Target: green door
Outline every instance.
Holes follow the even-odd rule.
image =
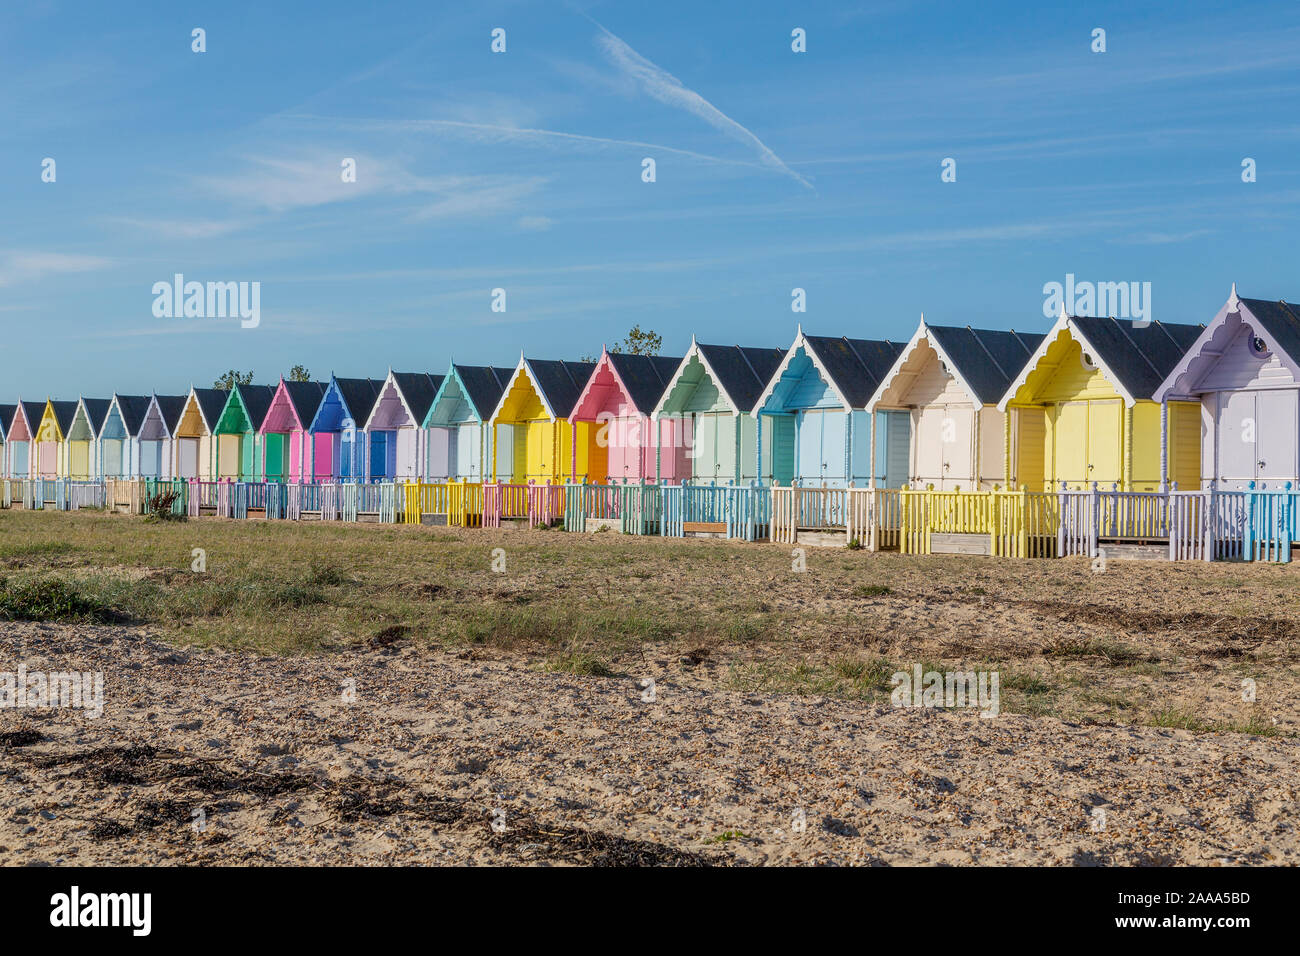
[[[244,481],[255,481],[256,474],[254,464],[254,435],[250,432],[245,432],[240,436],[241,456],[240,478]]]
[[[283,481],[285,477],[284,472],[284,448],[286,435],[279,433],[268,433],[262,437],[265,444],[266,466],[266,479],[270,481]]]

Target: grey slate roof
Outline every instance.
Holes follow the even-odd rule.
[[[0,404],[0,438],[4,438],[7,434],[17,410],[17,404]]]
[[[90,428],[94,437],[98,438],[106,419],[111,400],[107,399],[83,398],[81,401],[85,408]]]
[[[645,415],[650,414],[655,408],[682,361],[682,357],[674,357],[637,355],[611,352],[609,356],[610,363],[624,384],[637,411]]]
[[[535,385],[557,418],[567,418],[571,413],[587,381],[595,369],[595,363],[555,360],[541,360],[527,359],[528,365]]]
[[[287,395],[300,422],[306,427],[311,423],[328,387],[327,383],[309,381],[305,382],[285,381],[285,387]]]
[[[239,393],[253,431],[260,430],[270,406],[274,398],[276,387],[267,385],[237,385],[236,388]]]
[[[158,405],[165,426],[169,434],[174,435],[179,424],[188,400],[188,395],[155,395],[154,397]]]
[[[393,378],[403,397],[417,425],[422,423],[441,385],[444,376],[424,373],[401,373],[393,372]]]
[[[754,347],[707,345],[696,343],[697,347],[712,369],[719,385],[742,412],[749,412],[784,359],[787,350]]]
[[[151,400],[151,396],[138,396],[116,395],[117,404],[128,436],[133,436],[137,435],[142,425]]]
[[[885,340],[862,340],[837,337],[810,336],[805,334],[805,341],[852,408],[864,408],[905,347],[903,344]]]
[[[454,365],[454,369],[480,422],[490,418],[514,372],[514,369],[474,366]]]
[[[1072,317],[1073,322],[1095,351],[1096,356],[1115,376],[1126,391],[1135,399],[1152,399],[1156,391],[1204,329],[1204,325],[1170,324],[1153,321],[1145,327],[1134,327],[1133,320],[1098,317]]]
[[[229,398],[229,391],[215,388],[194,388],[194,393],[202,415],[209,429],[215,426]]]
[[[21,407],[27,422],[27,426],[34,436],[35,432],[39,427],[42,416],[43,417],[45,402],[20,401]]]
[[[51,405],[57,423],[61,433],[66,437],[76,413],[78,401],[51,401]]]
[[[1300,306],[1280,300],[1276,302],[1265,300],[1240,298],[1239,301],[1247,307],[1282,350],[1295,359],[1300,360]]]
[[[930,325],[926,324],[926,331],[939,345],[955,367],[954,371],[973,389],[981,404],[997,404],[1045,338],[1044,333],[1025,333]]]
[[[340,378],[335,377],[334,381],[352,420],[363,423],[367,421],[379,396],[383,383],[367,378],[362,379],[352,378]]]

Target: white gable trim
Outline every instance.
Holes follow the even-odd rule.
[[[968,396],[973,406],[977,408],[983,406],[978,396],[958,370],[958,366],[934,338],[930,336],[927,324],[923,317],[916,331],[865,406],[866,410],[873,413],[885,394],[902,371],[908,360],[923,340],[936,352],[947,369],[949,375],[954,378]]]
[[[692,343],[677,370],[669,381],[663,395],[651,416],[652,420],[658,421],[663,413],[664,404],[672,393],[680,377],[689,365],[690,361],[693,357],[697,358],[732,411],[733,417],[739,417],[743,412],[738,407],[700,350],[693,336]]]
[[[539,398],[549,418],[553,421],[557,420],[549,401],[525,357],[521,356],[515,370],[503,391],[501,398],[488,422],[495,426],[507,400],[520,375],[526,373],[531,386]]]
[[[1238,297],[1234,283],[1230,297],[1155,392],[1155,399],[1161,402],[1181,397],[1173,393],[1178,379],[1189,372],[1193,363],[1205,355],[1213,356],[1216,364],[1223,352],[1208,347],[1226,322],[1229,315],[1235,315],[1260,338],[1264,340],[1269,349],[1296,378],[1300,380],[1300,364],[1275,341],[1249,309]],[[1188,398],[1194,398],[1197,393],[1192,393]]]
[[[1062,331],[1068,331],[1071,337],[1080,344],[1084,351],[1092,355],[1104,377],[1120,395],[1127,407],[1133,407],[1136,403],[1136,399],[1122,384],[1114,373],[1104,362],[1071,317],[1062,308],[1062,312],[1037,349],[1029,359],[997,405],[999,411],[1005,411],[1019,389],[1025,385],[1030,375],[1034,372]]]
[[[374,417],[380,405],[380,401],[390,382],[404,409],[416,428],[422,427],[416,419],[399,385],[396,381],[394,372],[390,370],[380,390],[363,430],[369,432]]]
[[[822,379],[831,388],[846,412],[852,412],[852,406],[843,394],[800,328],[793,343],[787,351],[781,363],[770,378],[750,414],[757,417],[763,405],[769,400],[781,378],[801,347],[809,357]]]

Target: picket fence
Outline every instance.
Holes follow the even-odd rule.
[[[918,554],[933,553],[937,535],[972,536],[990,556],[1027,558],[1070,557],[1096,558],[1105,548],[1132,545],[1166,549],[1169,560],[1234,560],[1289,563],[1300,536],[1300,493],[1289,481],[1273,487],[1261,482],[1240,491],[1218,491],[1211,483],[1197,491],[1130,492],[1115,487],[1045,492],[998,490],[980,492],[712,484],[469,483],[359,482],[314,483],[238,482],[233,480],[0,478],[0,507],[145,513],[152,498],[162,491],[177,491],[173,512],[192,516],[419,524],[427,515],[444,516],[448,525],[499,527],[503,520],[520,519],[532,526],[560,524],[568,531],[584,531],[595,518],[627,534],[677,537],[705,533],[743,540],[794,544],[810,532],[840,536],[847,545]]]

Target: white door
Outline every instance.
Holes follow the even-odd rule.
[[[1292,390],[1258,391],[1256,403],[1257,443],[1257,478],[1268,481],[1270,487],[1277,487],[1276,482],[1287,480],[1295,481],[1297,474],[1297,413],[1296,392]]]
[[[950,491],[959,488],[963,491],[974,490],[972,442],[974,423],[974,409],[953,404],[943,407],[943,419],[941,423],[941,444],[943,459],[943,490]]]
[[[936,490],[943,488],[944,439],[944,427],[945,409],[941,406],[924,406],[913,413],[914,459],[912,486],[921,490],[932,484]]]
[[[179,476],[183,478],[198,478],[199,439],[191,438],[180,438],[178,442],[177,455],[178,453]]]

